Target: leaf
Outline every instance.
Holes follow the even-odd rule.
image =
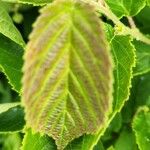
[[[113,110],[113,114],[115,114],[121,110],[124,105],[124,104],[128,99],[130,94],[131,80],[133,77],[132,72],[133,74],[133,69],[135,66],[135,49],[131,42],[132,41],[130,37],[128,36],[113,35],[114,31],[113,30],[110,26],[106,26],[106,29],[109,42],[110,40],[111,50],[112,52],[115,65],[114,74],[115,81],[114,88],[114,93]]]
[[[25,123],[24,119],[24,115],[23,108],[22,109],[19,105],[19,103],[6,103],[4,104],[0,104],[0,132],[11,132],[18,131],[22,129],[23,129],[23,127]]]
[[[18,2],[27,3],[29,4],[40,5],[46,4],[52,2],[52,0],[18,0]]]
[[[34,26],[34,30],[30,37],[30,41],[26,49],[23,82],[23,103],[25,107],[26,114],[27,126],[36,131],[47,134],[55,139],[59,149],[63,149],[70,141],[86,133],[90,134],[94,134],[105,125],[111,106],[112,82],[112,67],[109,50],[108,51],[101,23],[92,6],[79,2],[70,1],[56,1],[51,5],[49,5],[42,10],[42,14]]]
[[[135,133],[136,139],[138,145],[140,150],[149,150],[150,144],[150,112],[149,108],[145,106],[146,107],[141,107],[136,114],[134,118],[132,126]]]
[[[100,139],[99,141],[96,146],[95,146],[93,150],[105,150],[105,149]]]
[[[5,150],[19,150],[21,145],[21,135],[20,137],[19,133],[12,133],[14,134],[3,135],[5,139],[3,145],[2,149]]]
[[[33,134],[30,128],[28,131],[27,129],[25,136],[23,140],[23,145],[21,149],[22,150],[56,150],[57,148],[55,144],[54,145],[54,140],[51,138],[45,135],[43,136],[42,137],[39,133]]]
[[[147,0],[147,5],[150,6],[150,0]]]
[[[150,71],[150,45],[148,45],[142,42],[134,40],[133,43],[135,47],[136,51],[137,61],[136,68],[134,70],[134,75],[140,75],[146,73]]]
[[[138,27],[140,30],[141,31],[145,33],[145,34],[150,33],[150,23],[149,25],[150,19],[149,15],[150,13],[150,7],[146,6],[148,7],[145,7],[136,17],[135,15],[135,20],[136,18],[138,25],[139,23]]]
[[[0,66],[1,66],[3,71],[6,75],[9,80],[10,83],[16,91],[19,91],[21,87],[21,82],[22,72],[21,70],[23,62],[22,58],[23,52],[23,48],[17,44],[12,41],[1,34],[0,35]]]
[[[110,8],[113,12],[114,13],[120,18],[122,18],[124,16],[134,16],[138,14],[144,7],[146,4],[146,0],[106,0],[106,2]]]
[[[11,18],[10,17],[7,12],[4,8],[3,4],[2,3],[1,1],[0,3],[0,33],[7,37],[8,38],[15,42],[23,47],[25,46],[25,44],[21,35],[17,29],[14,25]]]
[[[85,135],[78,139],[75,139],[71,144],[67,146],[66,150],[70,150],[70,146],[71,148],[71,150],[79,150],[84,148],[85,150],[88,149],[90,150],[96,145],[100,138],[104,133],[109,124],[113,119],[116,114],[121,110],[125,103],[129,98],[130,93],[131,81],[132,77],[133,79],[133,68],[135,65],[135,49],[131,42],[131,38],[128,36],[122,36],[114,35],[114,31],[112,27],[110,25],[106,24],[105,25],[105,30],[107,37],[108,40],[110,44],[112,53],[113,56],[115,61],[114,62],[115,67],[114,70],[114,80],[115,78],[114,85],[114,95],[113,93],[114,98],[113,109],[113,113],[111,114],[107,123],[96,135]]]
[[[150,72],[140,77],[140,79],[138,81],[136,92],[135,98],[135,102],[134,104],[136,108],[140,106],[144,106],[145,105],[150,106],[150,91],[149,93],[150,89]]]
[[[124,130],[120,133],[120,135],[115,144],[114,149],[117,150],[138,150],[136,143],[134,134],[133,133],[130,129],[124,128],[126,129],[122,129]]]
[[[29,4],[38,5],[36,6],[43,5],[47,4],[53,1],[51,0],[1,0],[3,1],[15,3],[20,3]]]

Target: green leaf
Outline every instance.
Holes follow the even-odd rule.
[[[40,5],[46,4],[52,2],[52,0],[18,0],[18,2],[27,3],[29,4]]]
[[[131,130],[126,128],[126,129],[123,130],[120,134],[120,135],[115,144],[114,147],[115,150],[138,150],[135,139],[135,137],[132,131]]]
[[[135,100],[135,105],[136,107],[140,106],[144,106],[145,105],[150,106],[150,91],[149,93],[150,89],[150,71],[149,73],[143,76],[142,75],[138,82],[136,91]]]
[[[112,66],[110,56],[111,55],[106,44],[106,40],[103,32],[101,23],[98,17],[95,13],[95,9],[87,4],[79,2],[75,2],[71,0],[67,1],[56,1],[51,5],[46,6],[42,11],[42,14],[34,26],[34,30],[30,37],[30,41],[26,49],[23,82],[23,103],[25,107],[26,114],[27,126],[36,131],[47,134],[55,139],[59,149],[63,148],[72,140],[86,133],[93,134],[100,130],[105,124],[111,108],[112,84]]]
[[[20,137],[19,133],[12,133],[14,134],[3,135],[5,139],[4,140],[4,141],[2,149],[5,150],[19,150],[21,145],[21,135]]]
[[[147,5],[150,6],[150,0],[147,0]]]
[[[93,150],[105,150],[105,149],[102,142],[101,141],[100,139],[99,141],[96,146],[95,146]]]
[[[115,32],[110,27],[108,28],[107,26],[107,32],[108,38],[110,41],[111,49],[115,63],[114,78],[115,78],[114,91],[113,111],[113,114],[115,114],[121,110],[124,105],[124,104],[128,99],[130,94],[131,80],[133,77],[132,72],[133,74],[133,67],[135,67],[135,49],[131,42],[132,41],[130,37],[129,36],[125,36],[115,35],[114,37],[112,33]],[[113,38],[110,38],[111,37]]]
[[[52,2],[52,0],[1,0],[4,1],[14,3],[18,3],[31,4],[38,6],[40,5],[44,5]]]
[[[22,72],[21,70],[23,62],[22,58],[23,52],[23,48],[17,44],[12,41],[1,34],[0,35],[0,66],[1,66],[3,71],[6,75],[9,80],[10,83],[16,91],[20,91],[21,86],[21,82]]]
[[[124,16],[134,16],[140,12],[144,7],[146,4],[146,0],[106,0],[106,2],[112,11],[120,18],[122,18]]]
[[[134,40],[133,43],[135,47],[136,51],[137,61],[136,68],[134,70],[134,75],[140,75],[146,73],[150,71],[150,45],[144,43],[139,41]]]
[[[140,108],[136,114],[134,118],[132,126],[136,136],[136,140],[140,150],[149,150],[150,146],[150,112],[149,108],[145,106],[145,107]]]
[[[135,17],[135,18],[137,21],[136,25],[138,22],[138,27],[141,31],[145,33],[145,34],[150,33],[150,23],[149,25],[150,19],[149,15],[150,13],[150,7],[146,6],[148,7],[146,7],[136,16]]]
[[[110,44],[113,57],[114,57],[114,67],[115,65],[114,72],[114,79],[115,77],[114,86],[114,94],[113,112],[110,116],[109,120],[105,126],[105,127],[100,130],[96,135],[85,135],[78,139],[73,141],[67,148],[69,148],[66,150],[70,150],[69,147],[70,147],[74,150],[78,149],[79,150],[83,148],[86,150],[87,149],[91,149],[96,145],[99,140],[99,139],[104,133],[109,124],[117,113],[117,112],[121,112],[120,111],[124,105],[124,104],[128,99],[130,94],[131,80],[133,76],[132,74],[133,72],[133,68],[135,65],[135,49],[131,42],[131,38],[128,36],[122,36],[114,35],[114,31],[111,26],[106,24],[105,26],[105,30],[107,37],[108,40]]]
[[[25,136],[23,140],[23,145],[21,149],[22,150],[56,150],[57,148],[55,144],[54,145],[54,140],[51,138],[45,135],[43,136],[42,137],[39,133],[33,134],[30,128],[28,131],[27,129]]]
[[[0,33],[2,34],[13,41],[20,45],[24,47],[25,45],[24,41],[23,40],[21,35],[17,29],[14,25],[11,18],[10,17],[7,11],[5,10],[2,2],[0,2]]]
[[[115,150],[113,146],[111,146],[106,150]]]
[[[0,132],[10,132],[22,130],[25,123],[24,119],[24,115],[23,108],[22,109],[19,105],[19,103],[7,103],[3,104],[0,104]]]

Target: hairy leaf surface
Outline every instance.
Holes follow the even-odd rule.
[[[112,66],[110,56],[100,21],[93,7],[89,5],[71,0],[67,1],[58,0],[51,5],[46,6],[42,11],[42,14],[39,18],[34,27],[34,30],[30,37],[30,41],[26,49],[23,82],[23,102],[25,107],[26,115],[27,125],[36,131],[47,134],[55,139],[58,149],[62,149],[72,140],[86,133],[91,134],[95,133],[101,129],[104,125],[111,107],[112,81]]]
[[[18,103],[7,103],[3,104],[0,104],[0,132],[9,132],[18,131],[22,129],[23,129],[23,127],[25,123],[24,119],[24,115],[23,108],[20,107]]]
[[[81,149],[81,150],[85,148],[86,149],[91,149],[95,146],[97,142],[104,132],[108,126],[110,122],[116,114],[116,113],[120,111],[124,105],[124,104],[128,99],[130,94],[131,80],[133,76],[132,73],[133,72],[133,68],[135,65],[135,51],[134,47],[131,42],[131,38],[128,36],[122,36],[114,35],[114,31],[112,27],[111,26],[106,24],[105,29],[105,33],[106,31],[107,38],[110,44],[111,48],[112,55],[114,59],[114,79],[115,79],[114,83],[113,106],[113,110],[112,114],[111,114],[107,125],[99,131],[99,133],[95,135],[87,135],[83,136],[79,139],[75,140],[67,147],[68,149],[66,150],[70,150],[70,146],[71,148],[71,150]]]
[[[140,9],[143,9],[146,4],[146,0],[106,0],[106,2],[109,6],[110,8],[117,16],[121,18],[121,17],[126,16],[134,16],[142,10]]]
[[[150,146],[150,112],[149,108],[145,106],[145,107],[140,108],[134,118],[133,123],[133,129],[135,133],[137,142],[138,145],[140,150],[149,150]]]

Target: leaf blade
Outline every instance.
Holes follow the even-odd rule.
[[[64,148],[69,142],[85,133],[94,133],[102,127],[109,112],[111,107],[111,102],[110,98],[112,90],[112,66],[111,61],[107,47],[105,44],[104,34],[100,27],[99,18],[93,13],[95,13],[92,7],[80,2],[64,1],[57,5],[57,2],[47,7],[42,11],[42,15],[35,25],[35,29],[30,37],[31,40],[26,51],[25,60],[24,73],[25,73],[23,82],[24,86],[23,102],[27,113],[26,118],[28,126],[39,132],[46,133],[55,139],[59,149]],[[42,58],[46,68],[36,65],[37,69],[28,73],[28,70],[38,62],[42,64],[37,58],[40,54],[40,59]],[[44,72],[38,68],[46,69],[48,71],[38,76],[38,72]],[[34,102],[35,95],[39,99],[43,100],[40,105],[38,100]],[[42,91],[46,91],[46,87],[50,92],[45,93],[49,95],[44,96]],[[28,89],[33,88],[33,86],[35,91],[28,91]],[[48,56],[49,59],[45,60],[43,56]],[[46,12],[51,12],[51,14],[45,16]],[[33,51],[35,56],[32,60],[30,59],[33,55]],[[48,23],[46,18],[51,18]],[[37,25],[42,27],[40,31]],[[38,86],[34,85],[36,83],[40,84]],[[32,111],[29,110],[32,105]],[[30,52],[29,49],[35,50]],[[41,89],[37,88],[42,85]],[[93,24],[89,24],[92,20]],[[32,95],[37,92],[39,94]],[[54,44],[59,42],[59,45]],[[78,126],[82,127],[79,130]],[[45,38],[49,36],[49,39]],[[48,97],[45,100],[44,97]],[[41,121],[44,124],[40,124]]]
[[[22,130],[25,123],[24,119],[24,115],[23,108],[22,109],[19,105],[19,103],[6,103],[4,104],[0,104],[0,121],[1,119],[0,126],[0,131],[1,133],[12,132],[18,131]]]
[[[146,4],[146,0],[127,0],[129,1],[125,0],[106,0],[106,2],[112,11],[120,18],[122,18],[124,16],[134,16],[140,12],[142,10]]]

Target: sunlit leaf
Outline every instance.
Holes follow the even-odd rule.
[[[23,103],[25,107],[27,126],[32,128],[35,131],[39,131],[40,133],[44,133],[54,138],[59,149],[63,148],[72,140],[86,133],[93,134],[100,130],[105,125],[107,117],[111,109],[112,79],[112,66],[110,57],[110,53],[106,44],[106,40],[103,32],[101,23],[92,6],[79,2],[70,1],[56,1],[51,5],[46,6],[42,11],[42,14],[34,26],[34,30],[30,37],[30,41],[26,49],[23,82]]]
[[[146,4],[146,0],[106,0],[106,2],[109,6],[112,11],[119,17],[121,18],[123,16],[134,16],[142,10],[140,9],[143,9]]]

